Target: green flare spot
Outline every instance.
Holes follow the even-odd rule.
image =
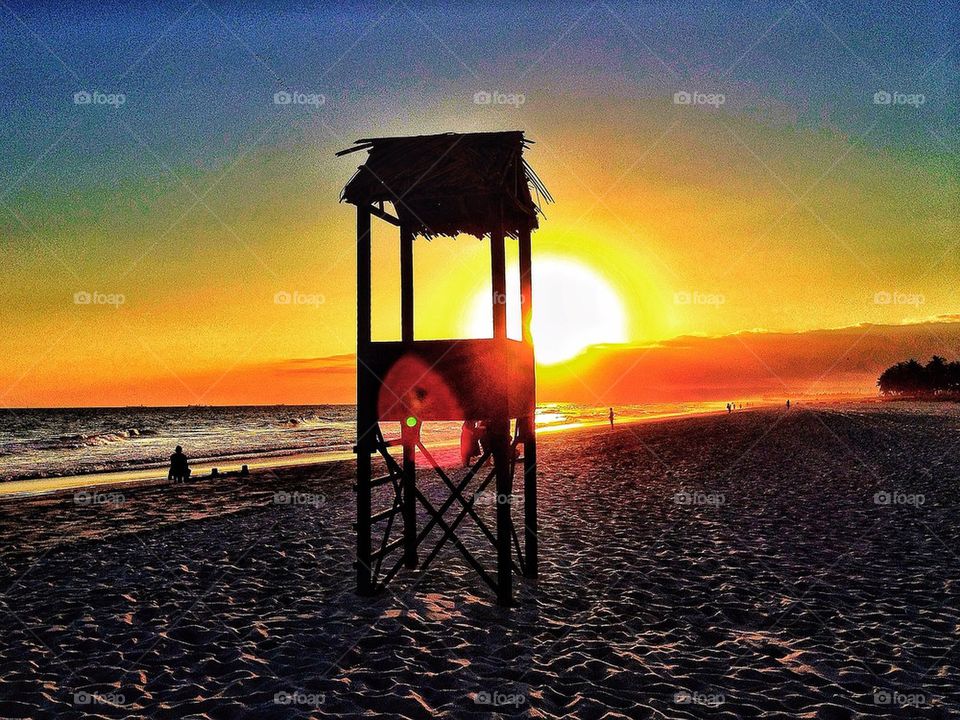
[[[408,416],[405,421],[407,426],[412,428],[416,426],[417,425],[417,421],[416,417],[412,416]]]

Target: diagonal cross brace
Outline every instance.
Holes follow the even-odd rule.
[[[467,561],[477,572],[481,577],[496,593],[498,589],[498,585],[453,532],[450,527],[443,518],[419,489],[415,489],[416,496],[424,507],[431,515],[450,538],[452,543],[460,552]]]
[[[462,496],[461,491],[450,479],[422,444],[418,447],[431,464],[436,472],[453,494],[448,500],[447,507],[451,504],[454,499],[459,500],[462,505],[467,509],[470,515],[484,535],[496,546],[496,537],[476,512],[473,508],[473,503],[469,502]],[[484,453],[484,458],[489,457],[492,453]]]

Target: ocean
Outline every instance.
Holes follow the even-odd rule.
[[[161,408],[149,407],[55,409],[10,409],[0,414],[0,481],[56,477],[105,472],[166,467],[176,445],[181,445],[192,463],[220,463],[223,469],[238,469],[244,461],[294,455],[350,452],[355,440],[355,405],[283,405],[235,407],[210,406]],[[537,426],[544,429],[606,422],[608,408],[564,403],[546,403],[537,407]],[[720,409],[724,403],[693,403],[668,405],[620,406],[615,409],[619,420],[634,420],[646,417]],[[424,440],[450,440],[459,437],[460,423],[438,422],[423,425]]]

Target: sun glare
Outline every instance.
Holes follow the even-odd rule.
[[[610,285],[593,270],[578,261],[559,257],[535,257],[533,264],[534,310],[532,329],[538,363],[553,364],[573,358],[591,345],[627,342],[627,324],[622,302]],[[474,337],[488,337],[493,333],[489,292],[481,292],[474,298],[468,318],[468,333]],[[507,281],[508,309],[508,336],[519,340],[521,333],[519,302],[519,278],[517,266],[508,269]]]

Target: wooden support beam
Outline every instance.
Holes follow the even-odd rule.
[[[538,574],[538,531],[536,438],[532,434],[525,442],[524,447],[523,467],[524,491],[524,544],[525,548],[524,571],[525,576],[529,578],[536,578]]]
[[[491,277],[492,292],[491,296],[493,319],[493,338],[506,338],[507,334],[506,297],[506,283],[504,234],[502,228],[491,233]]]
[[[537,462],[535,429],[536,383],[535,376],[536,368],[534,362],[529,370],[533,375],[530,380],[534,395],[529,417],[517,421],[524,423],[523,479],[524,485],[524,544],[525,550],[524,573],[527,578],[536,578],[538,574],[538,527],[536,466]],[[532,253],[531,230],[529,226],[520,227],[518,236],[521,296],[522,330],[522,340],[533,348],[533,340],[531,326],[533,312]]]
[[[370,483],[371,488],[375,488],[397,480],[397,477],[391,474],[389,474],[384,476],[378,477],[371,480]]]
[[[521,304],[522,330],[522,341],[532,345],[532,339],[531,326],[533,307],[532,278],[532,254],[531,231],[528,225],[520,228],[518,236]]]
[[[413,250],[414,232],[407,226],[401,226],[400,232],[401,318],[402,341],[410,344],[414,339],[414,285],[413,262]]]
[[[373,553],[373,557],[379,561],[381,560],[403,544],[403,538],[398,538],[384,545],[379,549]]]
[[[462,495],[463,490],[486,459],[490,456],[489,452],[485,453],[478,462],[456,486],[421,442],[419,448],[435,471],[451,492],[446,501],[441,505],[440,513],[442,516],[454,501],[459,501],[491,543],[496,547],[496,537],[488,528],[482,519],[473,508],[473,504],[475,497],[470,499],[466,498]],[[433,525],[431,520],[419,537],[419,542],[428,535]],[[484,488],[489,481],[489,478],[481,484]]]
[[[371,515],[371,523],[373,523],[388,519],[396,515],[400,510],[400,506],[391,506],[391,507]]]
[[[375,439],[375,398],[370,397],[374,386],[362,358],[371,341],[371,223],[369,209],[357,207],[357,446],[357,520],[356,524],[357,542],[357,556],[355,561],[357,592],[362,595],[373,594],[371,531],[371,454]]]
[[[404,547],[404,566],[411,570],[417,566],[417,544],[416,485],[416,450],[420,440],[419,435],[420,425],[417,421],[412,427],[405,420],[401,426],[401,436],[403,441],[402,480],[403,534],[405,540]]]
[[[358,350],[366,349],[371,340],[371,218],[369,209],[358,206],[357,211],[357,340]]]
[[[416,471],[416,445],[419,439],[419,423],[413,427],[408,427],[405,420],[401,425],[401,436],[403,448],[402,471],[404,554],[404,566],[411,570],[417,566],[416,502],[415,497]],[[411,344],[414,340],[414,297],[413,246],[414,234],[409,226],[400,225],[401,322],[402,342]]]
[[[511,510],[512,492],[511,453],[513,448],[510,440],[509,420],[492,420],[487,427],[492,444],[496,481],[496,496],[497,599],[498,605],[509,606],[513,605],[512,588],[513,566],[511,544],[512,524]]]
[[[400,227],[401,223],[399,219],[383,210],[382,207],[379,208],[375,206],[369,206],[370,213],[378,218],[387,222],[395,226]]]
[[[449,536],[452,543],[466,560],[489,586],[501,597],[501,589],[476,559],[451,530],[449,525],[434,507],[427,497],[417,488],[416,496],[427,512],[439,524],[442,531]]]

